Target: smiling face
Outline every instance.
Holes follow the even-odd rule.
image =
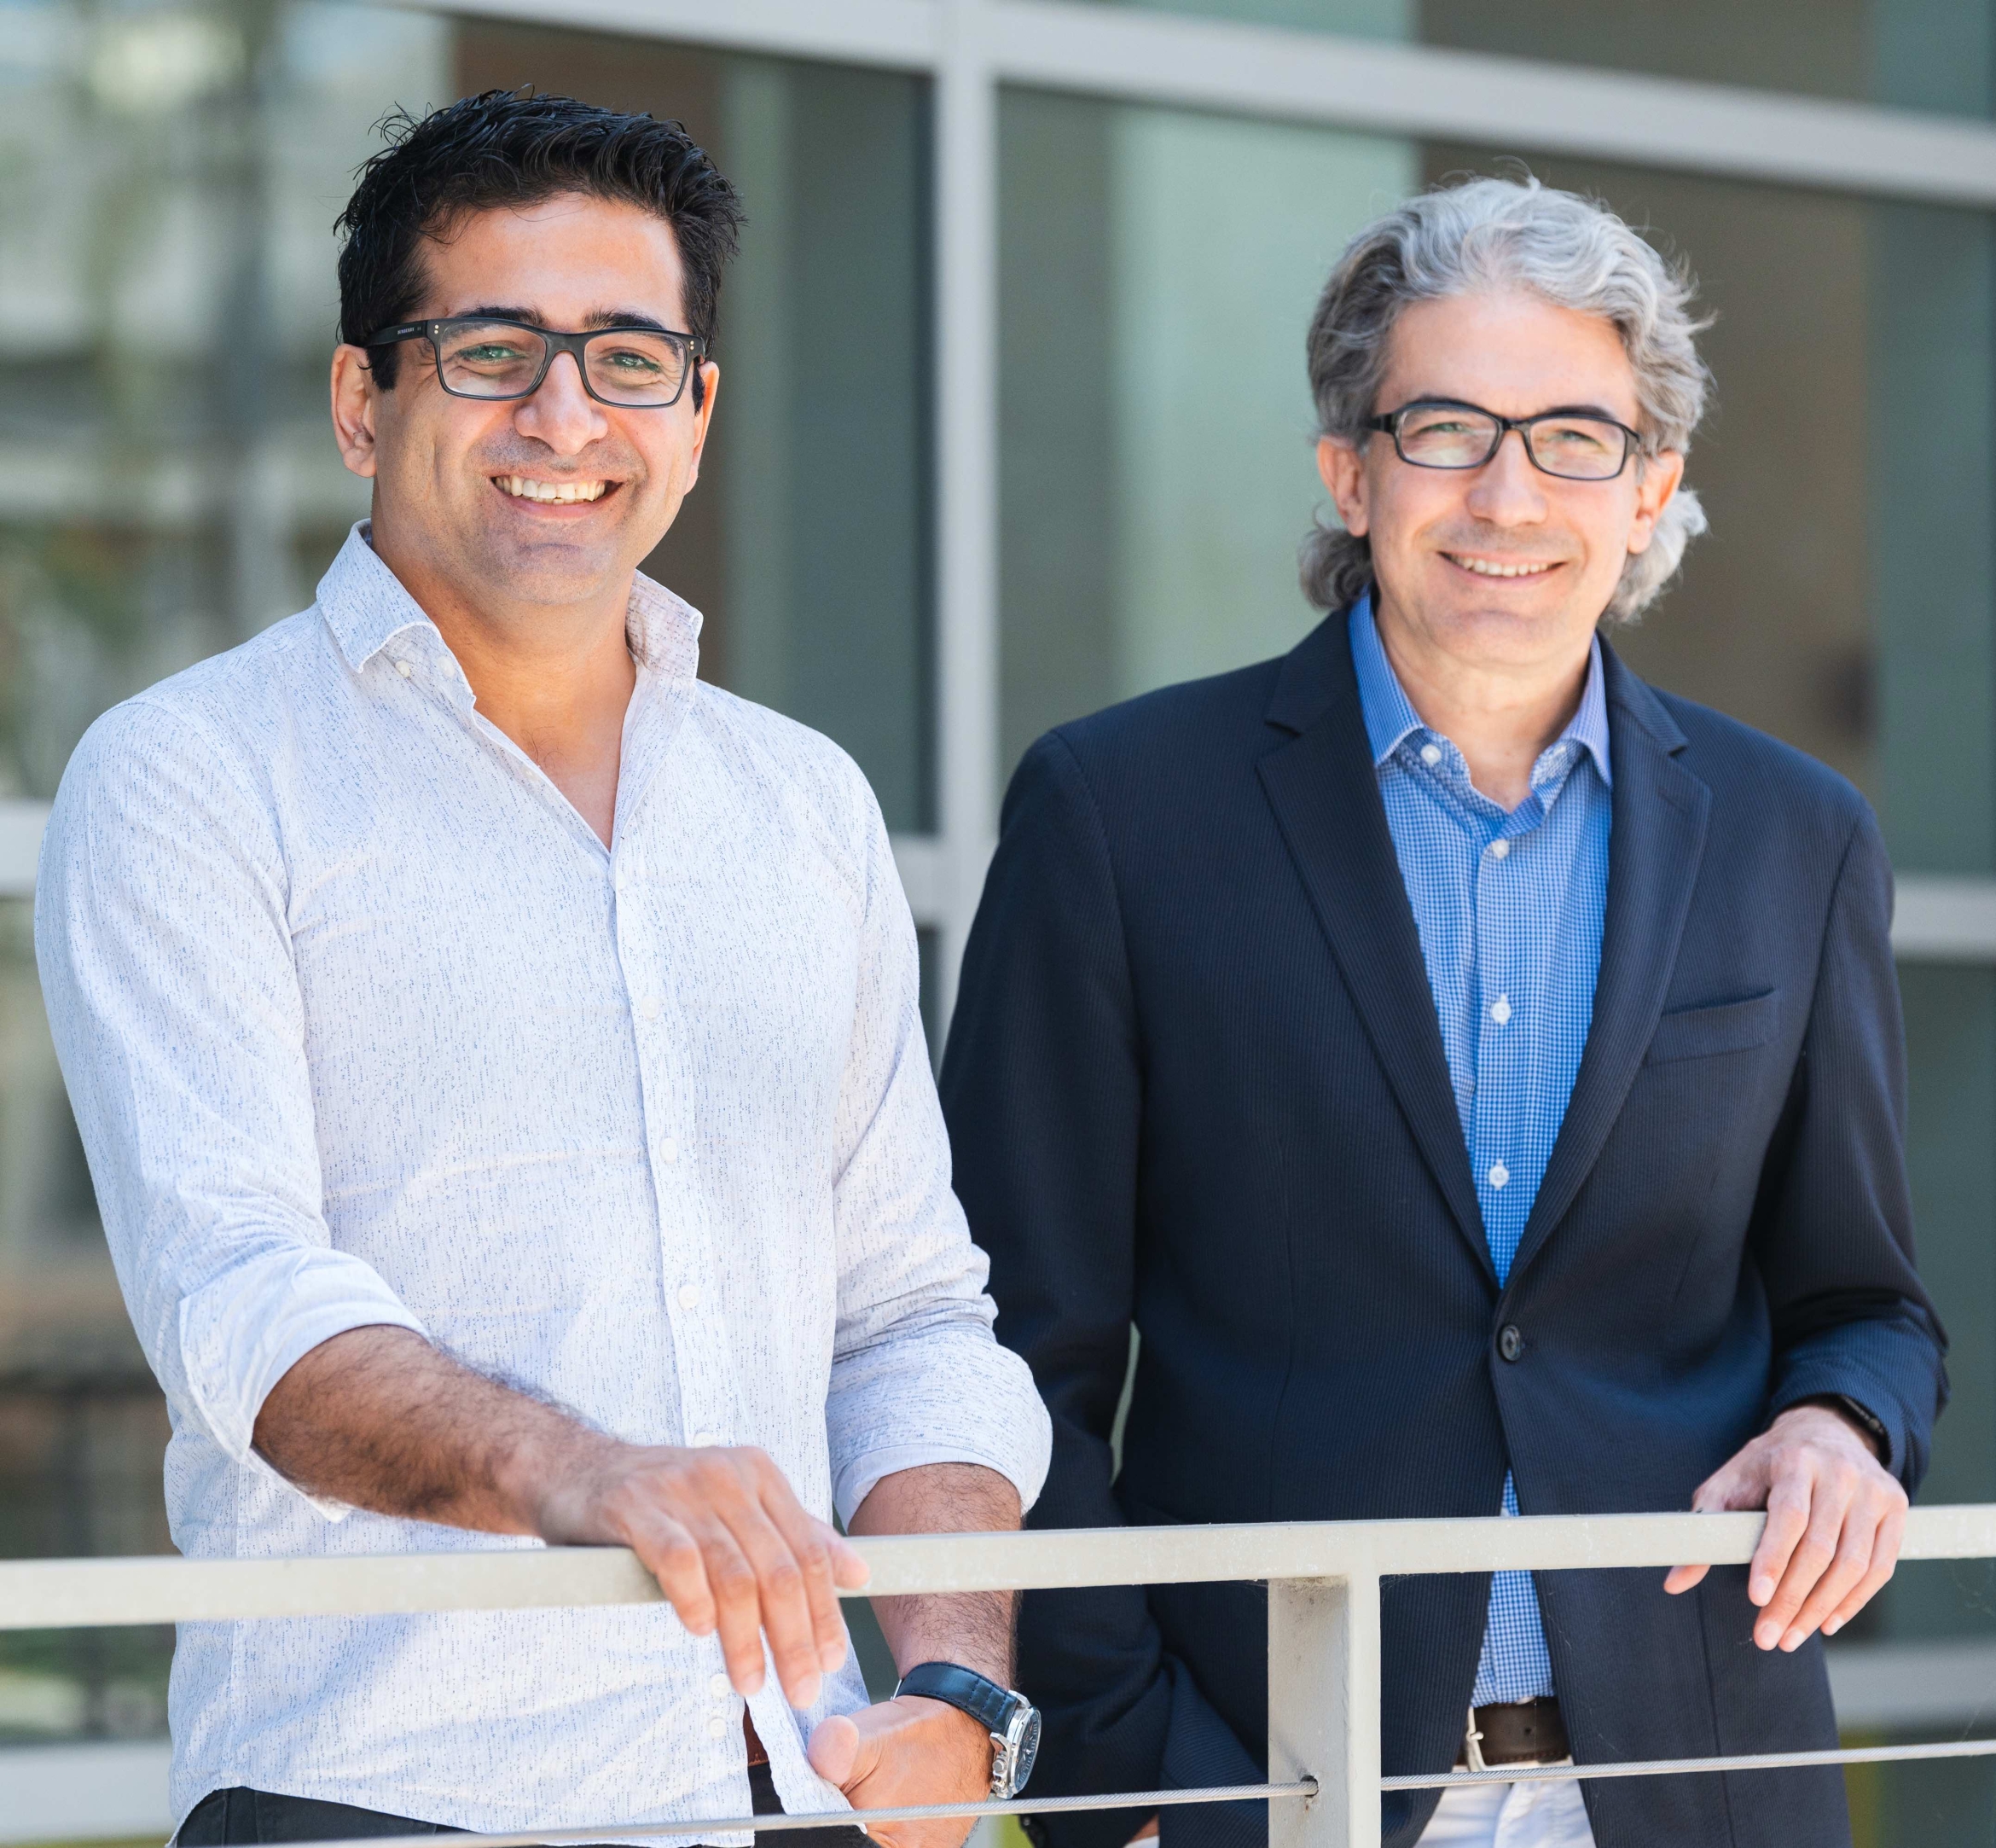
[[[1659,514],[1681,477],[1681,458],[1668,451],[1605,481],[1568,480],[1541,473],[1526,455],[1521,434],[1508,432],[1495,456],[1480,468],[1443,471],[1402,462],[1390,436],[1375,433],[1362,448],[1327,438],[1319,446],[1320,468],[1349,530],[1370,538],[1382,627],[1420,653],[1463,668],[1514,675],[1565,674],[1585,654],[1629,556],[1647,549]],[[1403,310],[1390,335],[1387,370],[1373,409],[1383,415],[1418,399],[1453,399],[1513,418],[1586,407],[1633,428],[1641,425],[1634,376],[1616,328],[1606,320],[1555,306],[1529,293],[1508,291],[1418,302]]]
[[[707,364],[703,403],[696,410],[691,381],[670,407],[618,408],[589,397],[572,357],[559,354],[533,396],[507,401],[467,399],[443,391],[427,342],[404,343],[393,387],[379,389],[359,349],[341,346],[334,368],[334,417],[347,467],[374,480],[373,536],[376,549],[434,617],[442,601],[505,625],[509,616],[542,621],[554,607],[623,609],[633,571],[666,532],[696,478],[719,375]],[[633,322],[684,331],[682,269],[670,224],[633,206],[567,195],[527,206],[474,212],[424,248],[426,293],[411,320],[482,313],[570,332]]]

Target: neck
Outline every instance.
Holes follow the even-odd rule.
[[[1469,660],[1436,645],[1432,638],[1382,596],[1374,600],[1375,619],[1384,649],[1405,694],[1424,725],[1450,740],[1463,754],[1474,787],[1507,811],[1516,809],[1530,793],[1529,775],[1540,754],[1561,735],[1575,713],[1586,688],[1593,636],[1590,629],[1574,648],[1563,649],[1551,659],[1525,662]]]
[[[636,679],[626,634],[630,584],[573,604],[520,605],[479,598],[382,538],[377,526],[374,543],[379,555],[438,630],[466,676],[480,712],[541,767],[606,846],[612,840],[624,721]]]

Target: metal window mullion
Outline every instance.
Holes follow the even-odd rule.
[[[997,796],[998,679],[996,380],[997,200],[995,76],[986,53],[987,0],[939,0],[939,55],[935,82],[936,427],[937,537],[937,672],[938,809],[945,871],[938,909],[937,1014],[946,1022],[954,1004],[962,951],[995,839]]]

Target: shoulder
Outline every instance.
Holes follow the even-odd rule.
[[[316,607],[275,624],[236,648],[195,664],[110,708],[90,726],[64,772],[62,791],[122,781],[177,780],[246,768],[267,753],[271,735],[318,672],[328,671],[335,651]]]
[[[741,801],[785,824],[801,828],[827,852],[863,881],[868,881],[887,832],[872,787],[856,762],[833,740],[794,719],[704,681],[694,682],[692,716],[728,786]]]
[[[1133,803],[1148,810],[1189,784],[1210,791],[1228,770],[1249,770],[1270,741],[1267,715],[1285,660],[1279,657],[1214,677],[1166,686],[1055,727],[1038,739],[1022,758],[1006,799],[1008,817],[1018,802],[1060,792],[1118,809]]]
[[[1684,697],[1647,689],[1686,738],[1685,761],[1714,791],[1715,799],[1731,804],[1749,801],[1773,802],[1785,820],[1803,812],[1847,828],[1871,821],[1871,811],[1866,798],[1848,779],[1818,758],[1738,719]]]

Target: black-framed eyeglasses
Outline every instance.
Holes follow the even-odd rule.
[[[1414,466],[1438,469],[1475,469],[1492,461],[1508,431],[1518,430],[1529,460],[1542,472],[1565,479],[1601,481],[1616,479],[1644,445],[1639,432],[1593,411],[1555,410],[1524,418],[1509,419],[1465,402],[1423,398],[1367,421],[1365,428],[1391,434],[1400,459]]]
[[[705,354],[703,343],[689,334],[638,326],[617,326],[577,333],[556,332],[526,323],[492,317],[459,317],[408,323],[381,329],[363,343],[370,350],[420,338],[430,342],[441,387],[451,395],[485,401],[527,398],[539,389],[557,355],[567,352],[575,361],[586,391],[595,400],[618,408],[666,408],[676,403]]]

